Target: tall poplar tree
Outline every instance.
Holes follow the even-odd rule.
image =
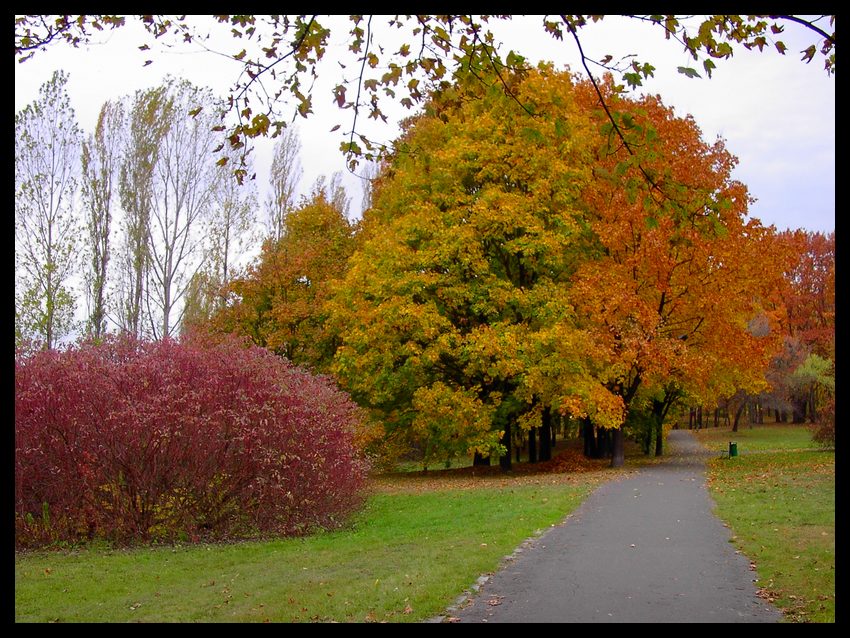
[[[164,87],[136,91],[129,117],[128,138],[120,171],[120,197],[124,212],[122,253],[120,291],[116,310],[117,322],[123,331],[139,337],[143,334],[143,308],[150,264],[149,249],[149,231],[153,193],[153,172],[158,158],[161,141],[168,128],[171,115],[172,105]]]
[[[16,334],[19,339],[30,339],[49,350],[73,330],[75,302],[69,280],[78,265],[77,252],[80,223],[74,207],[74,198],[78,185],[81,133],[66,90],[69,75],[59,70],[39,89],[39,97],[15,116],[15,178]]]
[[[118,198],[118,184],[125,126],[124,106],[121,101],[108,101],[102,107],[94,133],[83,143],[82,156],[82,204],[86,221],[87,263],[85,278],[88,308],[87,334],[96,340],[105,334],[107,326],[107,278],[111,252],[110,240],[115,202]]]
[[[177,333],[185,306],[182,301],[193,275],[202,267],[204,231],[203,225],[208,219],[213,203],[213,195],[217,169],[213,152],[218,138],[212,130],[216,120],[216,105],[209,90],[196,87],[190,83],[169,78],[164,85],[169,99],[168,113],[162,116],[168,120],[168,126],[161,140],[158,157],[153,169],[153,193],[149,227],[150,284],[146,296],[146,315],[149,329],[154,338],[165,338]]]
[[[266,200],[267,228],[268,237],[279,242],[284,233],[286,216],[295,208],[298,185],[301,178],[302,172],[299,160],[299,154],[301,146],[296,127],[286,127],[276,143],[269,178],[270,190]]]

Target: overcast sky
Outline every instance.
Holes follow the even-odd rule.
[[[677,66],[695,66],[677,43],[665,40],[659,29],[612,16],[597,24],[590,24],[580,32],[585,55],[597,59],[633,54],[657,67],[655,75],[640,91],[660,95],[665,104],[675,107],[677,115],[692,114],[709,142],[722,135],[728,150],[741,160],[733,176],[746,184],[757,199],[749,214],[781,230],[794,227],[830,233],[835,227],[835,79],[827,76],[820,57],[806,65],[798,52],[815,41],[803,29],[789,25],[782,37],[789,50],[784,57],[768,49],[761,53],[738,49],[731,60],[719,60],[712,79],[689,79],[675,72]],[[15,67],[15,112],[34,100],[40,87],[59,67],[70,74],[68,91],[82,129],[92,132],[102,103],[157,85],[168,72],[225,95],[237,77],[240,65],[190,46],[164,50],[152,43],[136,23],[100,36],[98,44],[76,49],[60,44]],[[340,112],[332,102],[331,87],[343,79],[333,57],[346,54],[347,20],[343,19],[336,31],[321,69],[325,70],[313,94],[315,116],[299,121],[304,175],[301,186],[305,192],[319,175],[346,169],[338,134],[329,133],[335,123],[350,128],[350,112]],[[557,41],[543,32],[540,17],[516,18],[508,24],[492,26],[507,48],[513,48],[531,61],[552,60],[558,67],[569,65],[572,71],[582,71],[574,40]],[[256,152],[257,187],[264,192],[273,141],[259,140]],[[370,123],[366,133],[390,142],[399,131],[394,121],[387,124]],[[352,193],[352,213],[360,211],[360,185],[356,177],[346,174],[345,183]],[[235,54],[238,43],[223,41],[221,49]],[[410,114],[400,107],[392,111],[393,118]],[[137,46],[150,43],[153,51],[141,53]],[[146,59],[154,59],[153,65],[143,66]]]

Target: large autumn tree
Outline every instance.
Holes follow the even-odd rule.
[[[511,434],[522,414],[539,406],[590,411],[612,425],[622,420],[620,405],[596,379],[595,347],[575,325],[571,302],[564,289],[583,257],[583,214],[578,201],[592,177],[593,154],[597,146],[597,125],[576,105],[572,77],[546,66],[510,78],[510,95],[497,82],[470,101],[457,87],[435,93],[424,114],[410,122],[375,191],[373,208],[365,214],[363,242],[332,305],[332,323],[343,339],[333,370],[358,401],[381,412],[391,436],[401,437],[424,452],[426,463],[473,453],[499,453],[504,468],[510,465]]]
[[[375,206],[366,219],[367,240],[354,258],[331,315],[339,330],[346,328],[334,371],[360,401],[382,412],[392,431],[405,434],[430,460],[472,452],[498,452],[507,468],[512,427],[538,413],[544,424],[553,410],[580,417],[601,430],[613,432],[613,465],[623,461],[623,423],[636,411],[651,411],[658,429],[671,402],[687,393],[702,395],[763,384],[763,369],[775,343],[767,312],[778,291],[779,264],[757,258],[771,247],[772,232],[746,217],[748,198],[745,186],[730,179],[735,160],[719,141],[707,144],[691,118],[678,118],[656,98],[625,100],[608,91],[628,148],[615,136],[600,109],[596,87],[545,67],[508,79],[509,94],[499,84],[470,101],[462,90],[437,91],[425,114],[410,124],[376,191]],[[458,405],[456,420],[445,418],[447,405]],[[767,332],[752,329],[756,319],[769,323]]]
[[[687,394],[699,396],[735,393],[735,388],[761,388],[766,364],[776,348],[781,326],[768,313],[775,308],[780,289],[783,264],[771,231],[746,215],[749,198],[746,187],[730,176],[737,161],[725,148],[722,139],[706,143],[692,117],[677,117],[656,95],[634,100],[616,96],[609,83],[600,87],[618,117],[602,126],[607,138],[594,161],[594,177],[583,193],[587,221],[595,246],[573,279],[575,304],[582,324],[607,351],[610,370],[604,386],[621,398],[626,410],[651,408],[657,428],[671,400]],[[598,93],[585,83],[576,89],[587,110],[599,107]],[[622,428],[614,430],[614,465],[622,463]],[[753,330],[753,321],[760,317],[767,330]],[[644,405],[634,405],[639,390],[644,391]],[[628,144],[612,132],[615,124]]]

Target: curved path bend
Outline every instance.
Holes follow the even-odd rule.
[[[455,608],[448,609],[446,622],[778,622],[782,613],[756,595],[755,572],[750,570],[748,559],[734,550],[729,531],[713,513],[713,504],[706,487],[705,461],[713,452],[706,453],[689,431],[674,430],[669,433],[669,455],[664,463],[645,468],[630,476],[604,484],[562,523],[548,530],[483,584],[477,594]]]

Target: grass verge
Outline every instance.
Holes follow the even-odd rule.
[[[559,522],[587,496],[598,480],[554,481],[544,477],[530,481],[442,491],[375,493],[348,529],[297,539],[202,546],[149,548],[126,550],[90,549],[74,552],[41,552],[15,556],[15,617],[17,622],[186,622],[417,621],[439,614],[482,574],[495,570],[503,557],[538,530]]]
[[[733,532],[733,542],[755,564],[762,595],[784,611],[787,620],[795,622],[835,622],[835,474],[834,451],[817,449],[810,439],[810,431],[804,426],[777,425],[756,427],[732,433],[728,430],[703,430],[697,433],[701,442],[711,449],[723,449],[723,442],[737,440],[740,456],[732,459],[715,458],[709,462],[709,484],[719,517],[729,524]]]

